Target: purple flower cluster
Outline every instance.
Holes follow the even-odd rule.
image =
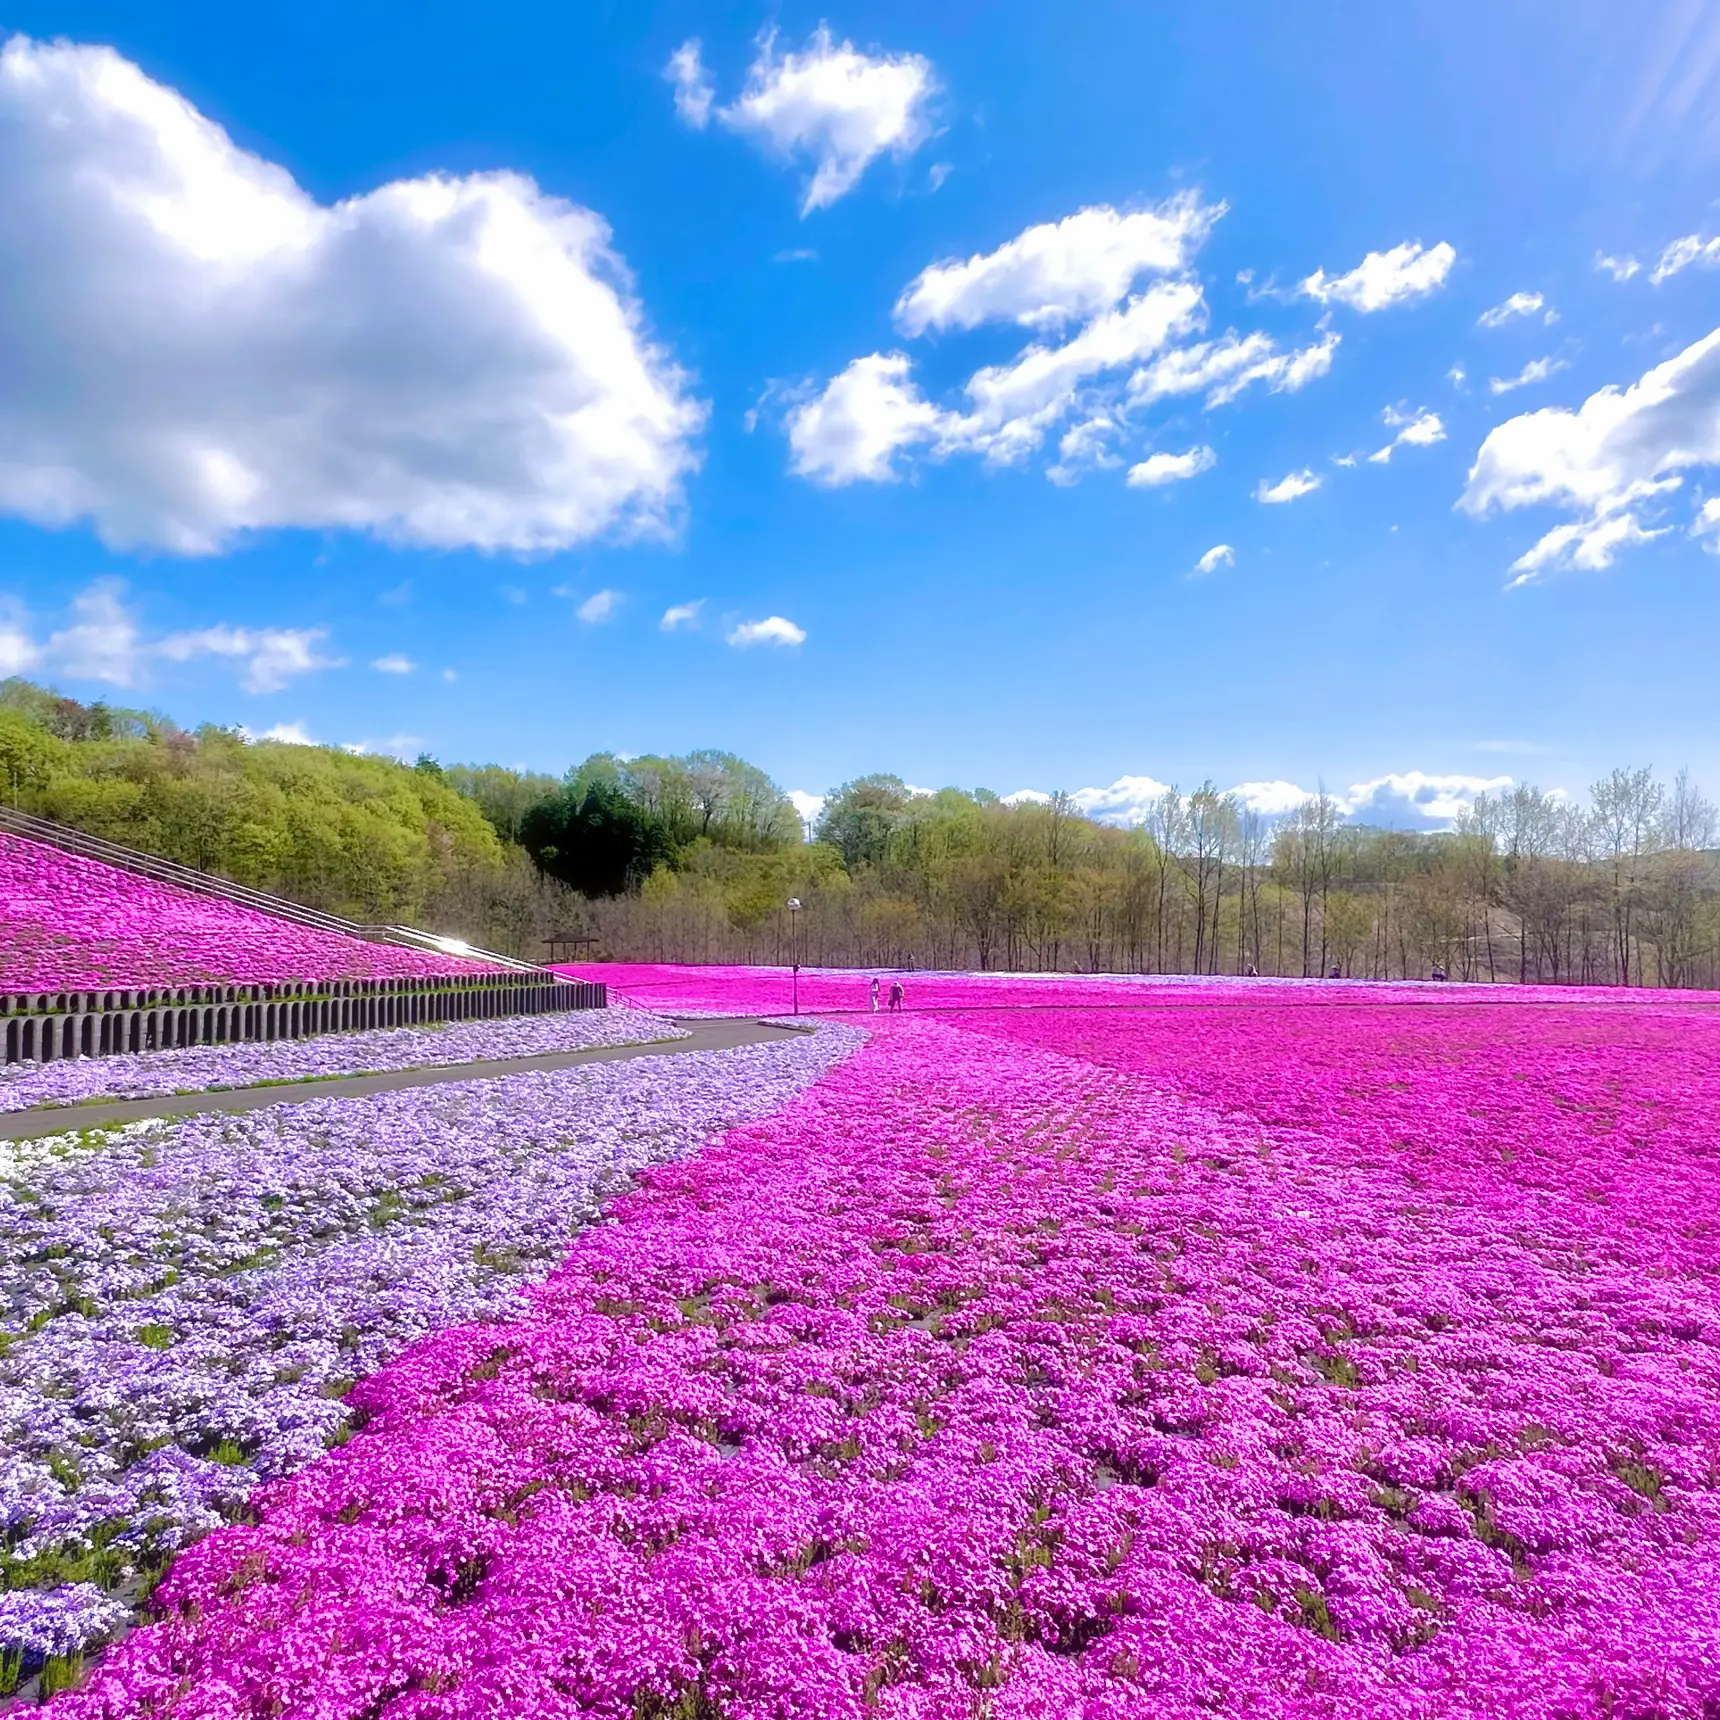
[[[0,1613],[0,1654],[65,1652],[113,1627],[101,1591],[126,1594],[184,1540],[234,1517],[257,1481],[290,1473],[350,1430],[345,1390],[418,1338],[460,1322],[501,1317],[564,1255],[569,1238],[642,1168],[687,1154],[713,1135],[773,1111],[851,1050],[858,1036],[833,1028],[801,1040],[583,1068],[134,1126],[117,1133],[0,1143],[0,1590],[13,1590]]]
[[[664,1018],[639,1009],[614,1007],[549,1015],[375,1030],[265,1043],[199,1046],[94,1059],[19,1064],[0,1068],[0,1113],[92,1101],[151,1097],[516,1057],[686,1037],[686,1033]]]

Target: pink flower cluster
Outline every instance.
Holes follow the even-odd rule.
[[[480,965],[451,956],[379,944],[307,926],[152,880],[0,832],[0,992],[59,991],[366,978],[394,978],[480,971]]]
[[[535,1716],[686,1720],[1138,1720],[1712,1720],[1720,1707],[1720,1181],[1711,1134],[1720,1019],[1632,1004],[1561,1018],[1506,1004],[1413,1010],[1355,989],[1345,1010],[1264,991],[1241,1012],[1211,986],[1169,1009],[1001,1010],[880,1021],[867,1047],[786,1109],[644,1179],[536,1294],[525,1318],[430,1337],[356,1390],[371,1423],[347,1448],[258,1497],[258,1523],[216,1533],[181,1558],[160,1594],[168,1616],[119,1645],[84,1690],[52,1705],[61,1720]]]

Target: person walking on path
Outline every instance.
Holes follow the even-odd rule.
[[[875,974],[871,979],[869,988],[871,1013],[877,1013],[879,1009],[880,981]]]
[[[904,996],[904,989],[900,979],[894,979],[891,984],[888,995],[888,1008],[890,1013],[896,1013],[900,1011]]]

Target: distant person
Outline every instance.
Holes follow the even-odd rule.
[[[1447,980],[1447,972],[1443,965],[1436,963],[1432,968],[1430,977],[1433,981],[1442,982]]]
[[[1259,978],[1259,970],[1255,964],[1250,963],[1247,968],[1246,976],[1252,978]]]
[[[888,995],[888,1009],[890,1013],[896,1013],[900,1011],[904,997],[904,988],[900,979],[892,980]]]
[[[1330,969],[1328,977],[1333,980],[1342,979],[1342,974],[1340,965],[1334,964]]]
[[[880,992],[880,981],[875,974],[870,981],[869,991],[871,1012],[876,1014],[879,1010]]]

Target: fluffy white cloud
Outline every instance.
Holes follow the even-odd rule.
[[[1561,357],[1549,356],[1527,362],[1520,372],[1509,378],[1492,377],[1489,382],[1489,392],[1495,396],[1503,395],[1523,387],[1537,384],[1568,368],[1570,361]]]
[[[1447,433],[1439,414],[1424,410],[1408,414],[1389,406],[1382,414],[1384,423],[1399,430],[1391,442],[1368,456],[1371,463],[1387,463],[1399,446],[1430,446],[1445,440]]]
[[[1341,303],[1366,314],[1428,296],[1443,285],[1456,259],[1455,249],[1444,241],[1425,249],[1419,242],[1405,242],[1385,252],[1370,252],[1355,269],[1334,277],[1319,269],[1301,283],[1301,293],[1322,303]]]
[[[1289,474],[1274,484],[1261,479],[1254,493],[1256,501],[1266,504],[1281,504],[1291,502],[1322,488],[1323,478],[1309,469],[1305,468]]]
[[[1079,811],[1102,822],[1133,825],[1145,822],[1157,804],[1171,790],[1168,785],[1146,775],[1125,775],[1106,788],[1084,788],[1071,794],[1070,799]]]
[[[371,755],[393,757],[403,762],[418,755],[425,747],[425,737],[407,734],[397,734],[389,737],[371,738],[342,743],[341,750],[356,755]]]
[[[180,663],[209,658],[230,660],[238,667],[240,686],[252,693],[277,692],[291,680],[308,673],[343,666],[341,660],[322,655],[320,648],[328,633],[321,628],[247,628],[222,624],[150,638],[126,602],[124,584],[115,578],[98,580],[72,600],[73,621],[38,643],[32,636],[20,610],[9,611],[10,619],[0,616],[0,664],[10,659],[17,670],[42,666],[76,680],[97,681],[128,689],[147,685],[153,665],[162,661]]]
[[[1224,209],[1189,192],[1145,212],[1126,214],[1101,206],[1028,229],[990,253],[933,264],[911,283],[896,303],[897,322],[906,334],[965,330],[999,319],[1037,332],[1012,358],[983,366],[967,378],[961,399],[931,400],[921,390],[906,352],[874,353],[853,360],[818,392],[802,395],[786,414],[792,471],[823,483],[884,482],[900,476],[899,454],[917,448],[935,459],[968,452],[995,464],[1019,463],[1060,430],[1057,460],[1046,471],[1053,482],[1071,484],[1087,471],[1125,464],[1116,446],[1131,435],[1133,415],[1166,397],[1203,392],[1209,407],[1227,404],[1256,383],[1273,391],[1294,391],[1329,370],[1340,339],[1322,317],[1317,341],[1286,351],[1262,332],[1197,341],[1209,318],[1200,283],[1186,266]],[[1151,483],[1177,476],[1160,459],[1137,462],[1135,483]],[[1139,276],[1156,272],[1163,277],[1139,286]]]
[[[1489,329],[1497,329],[1517,317],[1531,316],[1544,310],[1545,304],[1544,296],[1537,292],[1515,292],[1501,303],[1485,312],[1478,319],[1478,326]],[[1544,320],[1549,323],[1557,320],[1556,312],[1547,309]]]
[[[621,592],[610,589],[603,589],[593,594],[578,605],[574,613],[581,622],[592,625],[603,623],[614,616],[622,600]]]
[[[1128,392],[1131,405],[1143,406],[1165,397],[1205,392],[1208,408],[1229,404],[1256,382],[1273,392],[1293,392],[1328,372],[1341,337],[1328,329],[1316,343],[1285,352],[1270,337],[1257,331],[1241,337],[1230,331],[1215,341],[1191,344],[1167,352],[1132,375]]]
[[[929,330],[970,329],[996,319],[1038,329],[1083,321],[1120,305],[1141,274],[1181,272],[1203,243],[1226,206],[1205,204],[1190,190],[1150,209],[1126,213],[1104,205],[1085,208],[1062,220],[1035,225],[991,252],[932,264],[906,288],[895,306],[895,321],[904,334],[915,337]]]
[[[1692,526],[1692,534],[1699,537],[1707,537],[1716,540],[1705,546],[1720,554],[1720,497],[1714,497],[1704,502]]]
[[[1334,796],[1347,819],[1398,826],[1434,827],[1452,824],[1482,793],[1495,793],[1513,785],[1511,776],[1482,777],[1460,774],[1435,774],[1413,771],[1390,774],[1351,786],[1347,794]]]
[[[1129,470],[1126,481],[1132,487],[1158,487],[1191,478],[1212,468],[1216,462],[1216,454],[1210,446],[1200,445],[1179,454],[1162,452],[1153,454]]]
[[[0,599],[0,678],[21,674],[34,667],[40,655],[40,648],[31,636],[21,606]]]
[[[701,599],[671,606],[666,609],[658,625],[662,631],[674,631],[693,628],[698,625],[705,600]]]
[[[1595,270],[1608,274],[1616,283],[1628,280],[1640,272],[1642,265],[1633,257],[1618,257],[1597,253],[1594,262]]]
[[[372,661],[371,668],[379,672],[394,675],[407,675],[414,672],[416,665],[404,655],[396,653],[385,655]]]
[[[350,528],[409,543],[528,551],[561,548],[607,532],[661,532],[673,524],[704,409],[687,395],[685,379],[649,338],[602,219],[509,172],[403,180],[329,207],[314,201],[283,169],[244,150],[181,97],[109,49],[14,39],[0,53],[0,438],[0,508],[52,527],[90,519],[107,542],[207,554],[243,532],[274,527]]]
[[[807,637],[806,631],[782,616],[771,616],[761,620],[737,624],[726,634],[727,642],[732,646],[745,648],[759,645],[782,646],[799,646]]]
[[[965,385],[971,405],[967,413],[948,415],[940,427],[941,440],[950,446],[972,448],[999,462],[1011,461],[1038,444],[1046,428],[1074,408],[1079,388],[1092,378],[1129,367],[1200,325],[1203,311],[1200,287],[1191,280],[1158,282],[1121,307],[1095,318],[1068,340],[1058,345],[1032,343],[1010,363],[982,368]]]
[[[932,133],[928,109],[938,87],[931,63],[918,54],[868,55],[847,41],[838,44],[822,24],[804,52],[776,55],[774,34],[765,36],[738,100],[716,111],[722,123],[784,157],[810,157],[815,167],[802,201],[801,215],[834,203],[857,183],[868,166],[883,153],[904,160]],[[677,107],[683,98],[677,82]]]
[[[792,471],[826,484],[839,485],[861,480],[883,482],[898,476],[893,463],[897,450],[936,439],[946,416],[923,397],[911,378],[911,360],[903,353],[869,355],[854,360],[813,399],[794,408],[787,417]]]
[[[184,662],[207,656],[237,660],[241,666],[240,684],[247,692],[260,693],[279,691],[293,678],[318,670],[342,666],[338,660],[321,656],[317,648],[328,635],[325,629],[253,629],[220,625],[209,628],[172,634],[159,641],[152,650],[167,661]]]
[[[790,790],[787,795],[802,823],[807,825],[815,824],[822,812],[827,797],[806,791]]]
[[[1342,818],[1415,830],[1447,827],[1482,794],[1511,787],[1512,777],[1410,772],[1391,773],[1353,785],[1345,792],[1327,792]],[[1157,779],[1146,775],[1122,777],[1107,788],[1084,788],[1069,797],[1079,810],[1103,822],[1137,826],[1152,816],[1169,787]],[[1276,779],[1242,782],[1227,791],[1241,809],[1269,818],[1284,817],[1312,798],[1316,792],[1289,781]],[[1012,803],[1049,800],[1041,791],[1024,790],[1006,798]]]
[[[674,50],[664,70],[664,78],[673,85],[676,114],[696,130],[708,126],[714,99],[714,89],[702,62],[701,43],[697,38],[690,38]]]
[[[297,676],[341,665],[340,660],[323,656],[318,648],[327,637],[326,629],[250,628],[222,624],[150,638],[126,602],[123,583],[113,578],[96,581],[72,601],[73,621],[37,643],[16,607],[0,618],[0,662],[10,658],[19,669],[41,665],[77,680],[92,680],[130,689],[147,684],[152,665],[161,661],[183,663],[206,658],[227,659],[237,664],[243,689],[256,693],[276,692]]]
[[[1199,558],[1194,571],[1197,576],[1209,575],[1221,566],[1233,566],[1235,562],[1235,553],[1232,546],[1222,543],[1212,547]]]
[[[1578,515],[1574,522],[1554,528],[1512,566],[1520,583],[1560,566],[1604,568],[1620,549],[1662,534],[1643,525],[1641,509],[1681,487],[1686,470],[1720,464],[1720,333],[1718,329],[1624,388],[1609,386],[1593,394],[1578,409],[1548,408],[1514,417],[1491,431],[1478,453],[1459,505],[1474,516],[1548,504]]]
[[[1720,237],[1705,240],[1695,235],[1688,235],[1672,242],[1664,250],[1650,278],[1652,283],[1656,285],[1692,266],[1711,267],[1720,266]]]
[[[239,732],[248,743],[273,743],[296,746],[314,746],[319,744],[310,734],[302,721],[279,722],[266,730],[256,733],[242,727]]]

